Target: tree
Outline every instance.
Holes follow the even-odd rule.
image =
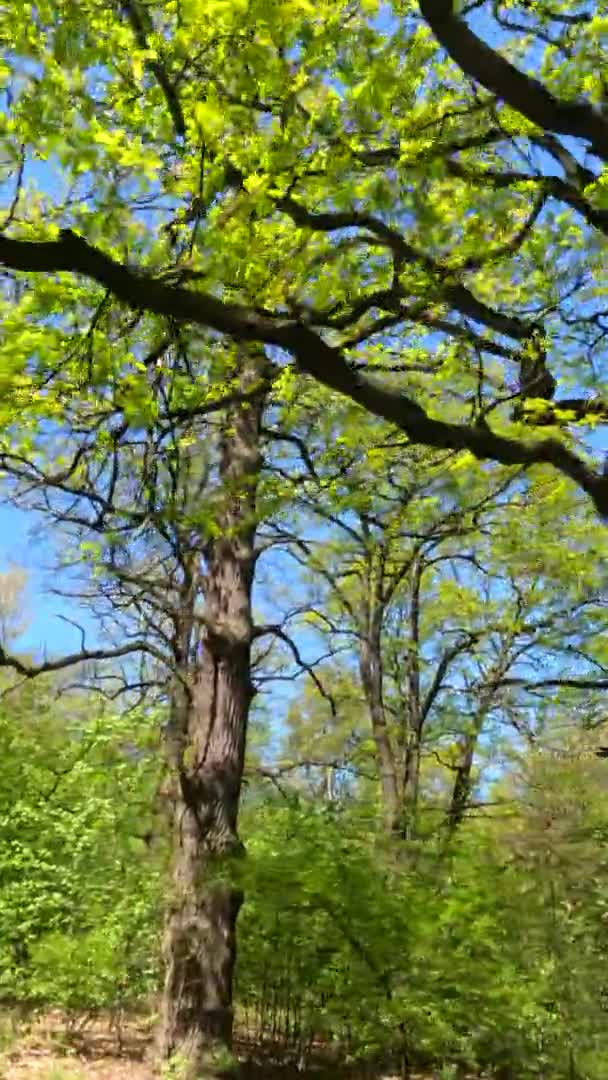
[[[589,393],[600,386],[605,334],[601,277],[605,218],[600,175],[545,138],[539,148],[561,162],[566,179],[538,181],[536,159],[513,176],[515,156],[539,150],[528,120],[494,100],[498,84],[477,92],[444,61],[431,33],[464,37],[472,68],[480,49],[447,5],[405,3],[381,14],[373,3],[273,3],[108,4],[50,0],[33,11],[16,3],[8,14],[3,144],[2,297],[0,463],[17,498],[32,490],[56,521],[85,532],[111,604],[131,604],[141,622],[116,647],[80,649],[75,658],[94,662],[146,654],[153,663],[131,687],[170,680],[171,716],[168,745],[174,772],[176,840],[176,896],[167,929],[166,1052],[183,1049],[195,1071],[211,1041],[228,1042],[237,892],[211,879],[198,891],[197,865],[239,847],[236,821],[251,684],[251,585],[256,556],[259,409],[271,382],[279,399],[302,393],[306,375],[421,444],[515,467],[551,466],[590,496],[600,514],[608,515],[608,479],[568,428],[571,421],[602,422],[607,404]],[[577,91],[582,58],[593,96],[600,84],[594,49],[602,23],[582,19],[570,24],[572,64],[560,74],[566,97]],[[585,107],[568,113],[597,152],[603,129]],[[75,656],[33,666],[6,652],[1,660],[24,675],[73,662]],[[531,498],[550,473],[541,467],[521,489]],[[584,354],[576,369],[577,396],[564,396],[577,348]],[[180,440],[194,423],[197,451],[187,454]],[[201,520],[191,498],[210,499],[211,512]],[[564,130],[555,110],[545,135]],[[193,483],[180,489],[183,466]],[[221,701],[223,723],[212,723]]]
[[[26,603],[27,575],[25,571],[17,567],[12,567],[0,574],[0,647],[8,646],[23,633],[27,625]]]
[[[0,994],[4,1005],[64,1007],[68,1012],[104,1008],[117,1012],[143,1000],[158,985],[159,949],[149,947],[157,934],[165,845],[150,845],[149,837],[156,827],[153,798],[159,772],[157,719],[150,711],[119,712],[96,697],[69,689],[58,676],[22,681],[3,673],[0,707],[0,742],[3,760],[0,788],[1,843],[0,848]]]
[[[259,387],[264,375],[264,359],[253,353],[241,358],[241,386],[244,394],[257,387],[257,398],[232,410],[226,417],[219,442],[219,505],[211,537],[186,553],[182,592],[186,621],[177,637],[168,742],[172,774],[174,854],[173,887],[164,942],[165,968],[163,1051],[165,1058],[185,1057],[193,1077],[201,1070],[226,1072],[226,1060],[215,1052],[232,1045],[232,980],[235,957],[235,926],[242,897],[238,890],[221,878],[214,880],[213,865],[220,857],[240,853],[237,823],[249,709],[255,690],[251,675],[253,628],[251,601],[255,561],[256,489],[261,463],[259,431],[264,400]],[[204,607],[197,626],[196,596],[202,592]],[[204,585],[202,580],[201,555],[204,559]]]
[[[254,692],[251,652],[255,634],[251,597],[256,559],[257,491],[262,464],[261,417],[269,382],[266,360],[254,346],[221,354],[193,340],[155,350],[146,400],[125,400],[131,366],[120,357],[115,379],[100,390],[73,396],[59,431],[49,421],[26,447],[3,454],[13,500],[41,512],[62,531],[68,561],[92,564],[92,573],[69,593],[75,601],[91,603],[110,644],[103,649],[89,648],[83,631],[82,648],[72,655],[35,662],[5,652],[3,661],[25,677],[89,661],[89,669],[76,678],[114,698],[159,699],[169,712],[163,738],[168,772],[163,788],[172,834],[172,878],[164,936],[165,985],[162,1024],[163,1057],[184,1057],[190,1070],[225,1071],[232,1026],[232,974],[235,952],[235,924],[242,897],[227,879],[226,861],[240,853],[237,822],[249,711]],[[192,400],[183,409],[183,372],[196,369],[200,383],[200,417]],[[59,437],[65,456],[57,461],[53,451]],[[228,393],[216,385],[219,375],[230,385]]]
[[[496,839],[510,862],[527,881],[527,893],[546,910],[533,935],[547,960],[546,1010],[554,1023],[564,1026],[570,1073],[583,1076],[601,1074],[602,1065],[597,1033],[603,1028],[606,1003],[603,984],[597,980],[602,966],[597,963],[605,948],[605,806],[606,772],[594,754],[599,733],[574,727],[568,712],[562,705],[533,746],[511,754],[510,766],[499,785],[502,797],[517,797],[518,813],[501,821]]]
[[[406,837],[419,829],[418,804],[425,787],[424,773],[433,778],[450,833],[460,826],[474,795],[480,744],[497,743],[501,728],[516,734],[528,728],[533,701],[538,715],[548,696],[568,684],[588,701],[593,685],[601,692],[601,625],[601,536],[591,560],[572,581],[568,562],[580,543],[585,550],[587,523],[577,504],[554,478],[529,498],[521,477],[487,472],[457,454],[433,454],[409,446],[379,424],[363,435],[347,408],[320,415],[314,394],[290,411],[290,434],[273,428],[270,434],[286,448],[276,466],[292,489],[289,519],[271,523],[269,535],[295,565],[296,579],[291,572],[292,624],[313,654],[313,640],[324,661],[316,706],[308,694],[295,699],[289,712],[290,733],[278,774],[287,779],[299,762],[317,777],[325,762],[327,778],[366,777],[375,769],[386,828]],[[549,537],[535,515],[569,518],[572,549],[565,553],[559,536]],[[552,678],[525,689],[537,669],[552,670]],[[433,830],[439,814],[425,815]],[[424,810],[432,810],[426,794]]]

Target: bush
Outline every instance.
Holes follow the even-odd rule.
[[[33,700],[31,691],[5,705],[0,715],[0,752],[4,764],[0,779],[0,990],[2,1000],[86,1010],[132,1004],[148,994],[158,977],[159,899],[163,857],[151,853],[137,834],[150,825],[157,770],[156,760],[146,749],[150,726],[117,716],[91,715],[90,704],[53,696],[40,685]]]

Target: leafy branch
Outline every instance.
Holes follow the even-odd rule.
[[[225,333],[237,340],[278,346],[294,357],[301,371],[312,376],[324,386],[349,398],[369,412],[383,418],[404,432],[412,442],[443,449],[468,450],[476,457],[515,466],[551,465],[567,476],[590,497],[601,516],[608,519],[608,478],[589,467],[582,458],[556,439],[550,438],[530,441],[501,435],[492,430],[487,423],[466,424],[444,421],[430,416],[424,408],[400,391],[354,369],[341,349],[330,345],[304,321],[269,314],[216,298],[210,294],[165,284],[148,273],[133,270],[117,261],[70,230],[62,230],[57,240],[40,242],[19,240],[0,235],[0,265],[26,273],[49,273],[62,270],[81,274],[110,290],[116,298],[134,309],[151,312]]]

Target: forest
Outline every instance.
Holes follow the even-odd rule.
[[[608,0],[11,0],[0,16],[0,1076],[9,1080],[323,1080],[605,1080],[608,1075],[608,588],[608,393],[608,145]]]

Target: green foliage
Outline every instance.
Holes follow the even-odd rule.
[[[405,843],[381,835],[374,810],[360,796],[324,805],[294,792],[289,800],[248,800],[242,825],[249,856],[236,870],[247,896],[241,916],[236,994],[237,1020],[262,1043],[272,1038],[297,1060],[319,1039],[341,1056],[393,1065],[402,1057],[439,1070],[504,1068],[523,1078],[569,1077],[570,1059],[588,1080],[601,1080],[607,1051],[601,970],[607,942],[605,763],[589,756],[584,741],[548,739],[544,752],[512,751],[512,762],[493,793],[505,804],[505,814],[466,823],[448,849],[441,839]],[[133,836],[150,822],[141,805],[149,805],[158,778],[145,719],[91,714],[90,702],[55,694],[40,683],[9,695],[0,722],[4,766],[0,786],[3,832],[0,896],[3,1001],[59,1007],[71,1012],[143,1006],[157,982],[159,887],[163,870],[162,852],[151,853]]]
[[[0,713],[0,746],[4,764],[0,778],[0,995],[4,1000],[51,1004],[70,1010],[122,1006],[138,1001],[157,984],[158,885],[161,860],[146,854],[146,844],[138,837],[151,821],[157,766],[151,752],[148,722],[144,717],[121,718],[98,707],[91,717],[91,701],[71,693],[57,696],[57,687],[35,683],[4,696]]]
[[[2,296],[0,425],[7,445],[34,457],[50,427],[63,427],[67,414],[119,410],[133,427],[146,428],[156,420],[158,404],[144,357],[152,353],[168,327],[180,326],[180,350],[213,329],[284,347],[302,364],[287,322],[310,342],[338,344],[341,352],[305,367],[326,385],[360,400],[348,371],[352,362],[444,422],[445,446],[463,447],[450,421],[526,440],[530,428],[512,413],[513,371],[531,364],[530,342],[547,344],[552,375],[563,399],[573,387],[601,387],[607,351],[600,328],[605,300],[605,175],[598,164],[581,166],[573,154],[504,100],[476,87],[439,46],[424,5],[405,0],[228,3],[224,0],[112,5],[92,0],[85,10],[71,0],[45,0],[30,19],[30,5],[14,2],[6,16],[2,77],[10,91],[10,106],[0,115],[6,230],[12,241],[55,239],[68,228],[120,263],[152,276],[156,283],[184,283],[194,302],[185,317],[174,293],[165,306],[115,284],[106,292],[99,273],[60,263],[26,290],[21,287],[19,258],[3,255],[18,277]],[[606,16],[569,18],[567,4],[521,6],[523,24],[509,19],[487,0],[468,9],[471,20],[487,18],[506,53],[568,102],[581,96],[596,109],[603,91],[600,75]],[[527,393],[528,402],[541,401],[543,417],[530,406],[526,422],[549,422],[561,446],[531,458],[555,464],[589,492],[581,461],[563,466],[573,438],[559,433],[569,419],[587,417],[577,406],[552,412],[547,400]],[[208,409],[217,401],[217,387],[230,381],[226,366],[210,389],[207,362],[182,369],[171,385],[175,408]],[[414,438],[430,439],[433,426],[420,428],[415,404],[410,416]],[[514,458],[494,441],[491,454],[504,463],[528,460],[524,451]],[[292,381],[298,395],[303,383],[295,363],[279,393]],[[384,416],[369,382],[365,407]],[[252,316],[236,325],[235,300]],[[359,441],[360,430],[339,432],[346,443]],[[162,354],[159,369],[175,367]]]
[[[396,1059],[404,1051],[420,1063],[475,1068],[504,1068],[521,1077],[569,1076],[571,1053],[587,1078],[602,1077],[602,1057],[608,1050],[604,1033],[603,1010],[591,972],[597,969],[604,936],[599,903],[574,908],[557,899],[558,913],[549,904],[545,871],[534,859],[519,859],[519,848],[488,824],[470,828],[448,855],[438,849],[386,844],[355,811],[319,809],[299,802],[291,806],[268,803],[249,824],[249,861],[238,976],[238,1000],[247,1023],[263,1036],[287,1039],[295,1055],[313,1039],[335,1040],[355,1058]],[[594,872],[601,873],[603,856],[597,857]],[[525,815],[520,820],[521,831],[527,830]]]

